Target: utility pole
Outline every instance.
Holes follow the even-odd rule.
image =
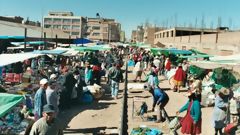
[[[25,28],[24,31],[24,52],[26,52],[26,48],[27,36],[27,28]]]

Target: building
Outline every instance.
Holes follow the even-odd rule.
[[[135,30],[133,30],[131,36],[131,42],[136,43],[137,39],[137,31]]]
[[[71,12],[49,12],[48,16],[45,16],[44,19],[44,28],[58,29],[63,31],[66,33],[70,36],[74,38],[78,37],[78,38],[86,36],[85,35],[85,31],[87,24],[86,20],[84,17],[78,16],[73,16],[75,15]]]
[[[87,34],[86,32],[87,38],[88,38],[92,40],[102,41],[107,42],[119,42],[120,40],[121,25],[113,19],[109,19],[103,18],[97,17],[99,18],[87,18]]]
[[[41,27],[41,23],[38,21],[34,22],[36,21],[32,21],[27,18],[26,22],[25,20],[24,22],[24,18],[19,16],[0,16],[0,21],[4,21],[9,22],[22,24],[34,26]]]
[[[144,37],[143,41],[146,45],[147,44],[153,45],[154,43],[154,34],[159,31],[164,29],[160,27],[156,27],[146,26],[148,27],[144,27]]]
[[[125,32],[126,31],[121,31],[120,36],[120,42],[124,43],[126,41]]]
[[[238,31],[229,31],[227,27],[223,29],[222,28],[212,29],[204,29],[188,28],[176,27],[176,28],[164,30],[155,33],[154,42],[154,44],[160,43],[166,45],[166,47],[173,47],[181,49],[196,49],[205,53],[211,54],[214,55],[228,55],[240,53],[240,32]]]
[[[49,12],[48,16],[44,16],[44,28],[58,29],[62,30],[66,33],[73,38],[81,37],[82,38],[87,38],[93,40],[109,42],[113,42],[120,41],[120,37],[121,25],[113,19],[99,18],[101,17],[95,18],[90,18],[86,17],[76,16],[71,12]]]
[[[24,36],[25,32],[25,27],[27,30],[27,37],[32,38],[43,38],[43,34],[46,33],[46,38],[55,38],[57,34],[58,39],[59,38],[69,38],[68,34],[67,34],[60,30],[54,30],[46,28],[36,27],[38,26],[32,26],[20,23],[16,23],[5,21],[0,21],[0,27],[1,31],[0,32],[0,36]]]

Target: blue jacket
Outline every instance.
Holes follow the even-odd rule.
[[[46,98],[46,94],[44,90],[41,88],[39,88],[36,93],[34,99],[34,108],[35,114],[37,114],[40,119],[42,117],[43,107],[46,103],[47,104]]]
[[[153,101],[154,99],[153,103],[154,107],[156,103],[161,103],[166,101],[170,99],[169,98],[167,94],[162,90],[159,88],[155,88],[153,94]]]
[[[195,123],[196,123],[200,120],[201,116],[201,106],[199,101],[198,100],[194,100],[192,104],[191,111],[190,109],[190,114],[192,117]],[[187,110],[190,103],[190,101],[188,101],[179,111],[180,113]]]

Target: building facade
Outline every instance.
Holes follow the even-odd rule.
[[[102,18],[98,17],[100,18],[87,18],[87,38],[91,39],[92,40],[102,41],[107,42],[119,42],[120,40],[121,27],[120,23],[116,22],[114,19],[110,19]]]
[[[155,34],[154,44],[159,43],[166,45],[166,47],[174,47],[180,49],[185,49],[187,50],[192,49],[196,49],[205,53],[211,54],[214,55],[227,55],[236,54],[240,53],[240,32],[238,31],[229,31],[226,29],[204,29],[184,28],[172,28],[174,29],[169,29],[157,32]]]
[[[72,12],[49,12],[48,16],[45,16],[43,21],[44,25],[44,28],[57,29],[61,30],[66,33],[70,36],[74,38],[80,38],[87,36],[85,35],[85,31],[87,24],[86,19],[80,16],[74,16]]]
[[[120,42],[124,43],[126,40],[125,31],[121,31],[120,36]]]
[[[147,44],[153,45],[154,43],[154,39],[155,35],[154,34],[159,31],[164,29],[159,27],[154,27],[146,26],[148,27],[144,27],[144,36],[143,41],[146,45]]]

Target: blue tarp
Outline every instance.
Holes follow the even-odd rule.
[[[187,54],[185,55],[189,54],[192,54],[192,52],[187,50],[183,50],[173,49],[164,49],[167,51],[172,54]]]
[[[73,43],[76,44],[83,44],[92,43],[92,41],[88,39],[82,38],[78,38],[74,40]]]
[[[62,54],[66,52],[66,50],[43,50],[41,51],[37,50],[32,53],[34,54]]]
[[[22,36],[0,36],[0,39],[24,39],[26,37]]]

